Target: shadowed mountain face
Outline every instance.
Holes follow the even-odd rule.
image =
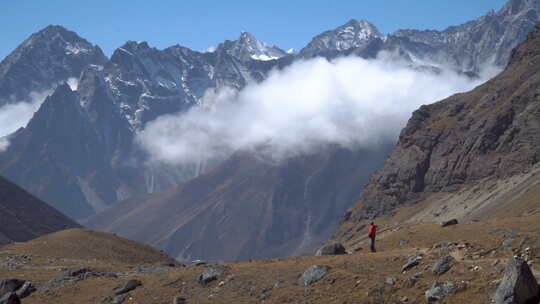
[[[528,192],[532,195],[523,206],[537,205],[538,199],[533,193],[537,193],[540,181],[538,177],[540,154],[540,104],[537,99],[540,82],[540,26],[536,26],[525,41],[512,52],[509,64],[505,71],[485,84],[468,93],[458,94],[438,103],[422,107],[415,112],[400,136],[398,145],[385,164],[373,177],[365,189],[360,200],[348,213],[336,236],[344,240],[355,234],[354,229],[364,220],[392,213],[397,207],[419,203],[424,204],[424,210],[416,218],[430,220],[451,216],[463,219],[482,219],[505,208],[510,214],[513,202],[523,201],[522,197]]]
[[[336,227],[337,220],[360,193],[361,186],[381,163],[390,147],[375,151],[352,151],[334,148],[313,156],[294,158],[278,164],[273,164],[244,153],[239,153],[216,168],[195,179],[169,190],[116,203],[112,208],[89,219],[85,224],[93,228],[117,233],[125,237],[150,244],[163,249],[168,253],[179,258],[199,258],[213,260],[239,260],[285,256],[310,252],[327,239]]]
[[[18,242],[23,241],[27,241],[45,234],[65,229],[81,227],[77,223],[25,191],[16,185],[1,177],[0,178],[0,220],[2,224],[0,227],[0,244],[7,243],[14,241]]]

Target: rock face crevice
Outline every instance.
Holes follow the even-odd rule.
[[[440,102],[422,107],[414,112],[406,127],[402,130],[397,146],[386,161],[384,166],[374,174],[357,204],[348,213],[341,229],[337,232],[336,236],[343,236],[351,233],[350,226],[358,222],[391,213],[397,207],[421,201],[431,194],[441,192],[455,192],[466,186],[471,186],[487,179],[503,179],[530,171],[538,161],[540,137],[539,95],[540,81],[540,26],[536,26],[534,30],[529,34],[528,39],[512,52],[510,63],[504,72],[470,92],[456,95]]]

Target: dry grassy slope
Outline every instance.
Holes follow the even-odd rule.
[[[415,112],[402,132],[397,146],[385,163],[384,167],[375,173],[358,201],[347,213],[341,226],[335,234],[334,239],[345,240],[355,237],[355,230],[367,220],[384,215],[392,214],[398,207],[416,204],[416,213],[407,219],[414,221],[429,221],[446,219],[455,217],[461,220],[477,220],[505,214],[504,209],[515,214],[525,213],[530,206],[539,206],[540,199],[532,193],[538,193],[540,164],[540,98],[540,26],[536,26],[526,41],[514,50],[508,67],[498,76],[470,92],[455,95],[443,101],[427,106],[423,106]]]
[[[199,285],[195,279],[205,267],[173,268],[152,273],[136,272],[134,265],[116,263],[116,258],[93,260],[99,250],[86,253],[80,251],[74,256],[86,258],[77,260],[57,258],[63,253],[70,254],[60,247],[55,250],[39,245],[40,240],[8,247],[0,251],[0,277],[16,277],[32,280],[38,287],[38,291],[29,297],[24,299],[24,303],[99,303],[105,296],[113,295],[113,288],[130,279],[137,279],[143,281],[143,286],[130,293],[131,298],[125,303],[171,303],[173,296],[182,296],[188,299],[188,303],[260,303],[263,288],[281,281],[280,286],[272,290],[271,295],[264,303],[394,303],[406,296],[409,303],[425,303],[424,293],[437,278],[430,271],[431,266],[442,256],[449,253],[458,260],[457,265],[438,279],[466,283],[466,289],[448,297],[441,303],[459,303],[465,301],[471,304],[489,303],[489,297],[495,293],[495,285],[490,282],[502,277],[501,268],[505,260],[521,248],[530,247],[537,256],[532,258],[535,275],[540,278],[540,212],[532,215],[464,224],[441,229],[436,223],[409,223],[396,225],[391,217],[380,223],[384,232],[380,234],[379,253],[368,253],[361,250],[354,254],[343,256],[303,257],[225,264],[235,279],[220,287],[217,280],[206,286]],[[119,278],[98,278],[94,277],[48,290],[43,289],[45,282],[57,276],[63,269],[81,266],[106,271],[123,272]],[[322,280],[309,287],[298,286],[296,282],[299,274],[308,267],[315,264],[331,266],[331,270]],[[65,243],[93,240],[92,232],[82,231],[67,231],[66,235],[80,235],[74,238],[56,234],[57,245],[71,247]],[[418,267],[406,273],[399,272],[407,257],[417,252],[424,252],[426,256]],[[420,271],[424,271],[414,287],[405,284],[407,278]],[[368,296],[368,292],[381,283],[385,289],[385,294]],[[20,260],[18,269],[9,270],[4,267],[6,261]],[[463,249],[436,245],[444,242],[448,243],[469,244]],[[506,235],[513,232],[513,240],[507,248],[500,246]],[[388,276],[399,279],[394,287],[382,284]],[[356,238],[348,244],[366,248],[367,242]],[[33,255],[32,259],[16,259],[22,255]],[[400,240],[407,240],[406,244],[400,246]],[[500,260],[500,264],[494,266],[495,260]],[[96,248],[106,249],[97,243]],[[470,270],[478,265],[477,271]],[[49,253],[56,257],[51,260]]]
[[[81,227],[77,223],[50,206],[46,203],[38,199],[18,186],[1,177],[0,178],[0,244],[12,241],[26,241],[48,233],[69,228]]]
[[[4,246],[2,249],[13,254],[30,254],[40,257],[51,259],[94,260],[99,263],[116,264],[142,264],[166,262],[170,263],[175,261],[165,254],[149,246],[118,237],[112,234],[83,229],[70,229],[48,234],[24,243],[16,243]]]

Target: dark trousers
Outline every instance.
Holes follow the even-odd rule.
[[[371,241],[371,245],[370,246],[371,252],[376,252],[375,243],[375,236],[370,236]]]

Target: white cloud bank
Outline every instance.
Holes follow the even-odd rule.
[[[418,71],[406,66],[383,60],[366,60],[359,58],[342,58],[329,62],[324,59],[316,59],[298,62],[281,71],[273,71],[263,83],[249,85],[239,93],[227,88],[207,91],[203,101],[203,107],[196,107],[185,113],[163,116],[148,124],[138,136],[138,141],[149,153],[152,160],[174,164],[195,163],[209,159],[225,157],[238,150],[253,150],[276,159],[312,152],[324,145],[333,144],[351,148],[364,147],[376,147],[379,143],[394,141],[413,111],[421,105],[435,102],[458,92],[469,90],[478,85],[486,79],[473,80],[450,71],[444,71],[438,74]]]

